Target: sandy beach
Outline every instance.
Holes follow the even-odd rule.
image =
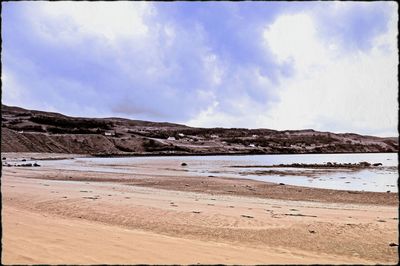
[[[280,185],[251,180],[208,177],[200,179],[188,176],[183,172],[175,177],[142,173],[137,175],[37,168],[2,167],[2,207],[3,243],[2,263],[7,264],[139,264],[216,264],[310,264],[315,263],[342,264],[354,263],[359,264],[394,263],[398,261],[397,247],[389,244],[398,242],[398,193],[351,192]]]

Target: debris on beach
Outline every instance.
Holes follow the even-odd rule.
[[[285,214],[283,215],[290,216],[294,216],[309,217],[318,217],[314,215],[307,215],[301,214],[297,214],[287,213],[289,214]]]

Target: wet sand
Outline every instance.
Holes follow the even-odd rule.
[[[345,263],[376,264],[396,263],[398,259],[397,247],[388,245],[398,241],[398,226],[397,193],[351,193],[340,191],[306,188],[265,183],[243,179],[206,178],[202,179],[184,176],[184,172],[179,176],[174,177],[159,175],[132,175],[45,169],[4,167],[2,174],[2,201],[3,246],[2,261],[6,264],[52,264],[56,263],[95,264],[103,263],[112,264],[193,264],[197,263],[250,264],[301,264],[318,263],[341,264]]]

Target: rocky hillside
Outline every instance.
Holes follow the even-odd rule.
[[[383,138],[359,135],[350,133],[340,134],[310,130],[296,130],[278,131],[266,129],[220,128],[196,128],[170,123],[160,123],[118,118],[91,118],[69,117],[61,114],[30,110],[2,105],[1,152],[28,152],[73,153],[91,154],[100,156],[115,155],[164,154],[247,154],[302,153],[335,153],[368,152],[398,152],[398,138]]]

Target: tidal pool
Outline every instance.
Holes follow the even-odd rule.
[[[102,158],[93,157],[59,160],[39,161],[42,166],[57,169],[63,169],[85,171],[97,171],[101,172],[173,176],[182,175],[198,176],[200,178],[206,176],[240,178],[245,178],[269,182],[281,183],[300,186],[353,191],[397,192],[398,167],[398,155],[394,153],[361,153],[357,154],[319,154],[285,155],[240,155],[218,156],[165,156],[143,157],[124,157]],[[340,169],[321,171],[310,168],[287,168],[283,167],[269,168],[258,168],[258,166],[299,163],[309,164],[314,163],[320,164],[329,162],[346,163],[357,163],[363,161],[374,163],[382,163],[382,167],[367,168],[355,171],[347,169]],[[284,172],[287,174],[262,174],[263,170],[272,170]],[[187,166],[181,166],[184,161]]]

